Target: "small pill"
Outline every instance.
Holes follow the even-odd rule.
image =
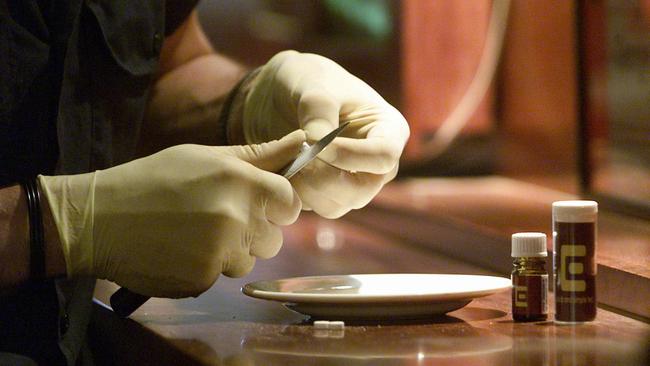
[[[328,329],[333,330],[343,330],[345,327],[345,323],[342,321],[330,321],[328,325]]]
[[[314,329],[313,336],[317,338],[328,338],[330,333],[328,330],[322,329]]]
[[[331,322],[324,320],[317,320],[319,321],[314,321],[313,325],[314,327],[314,329],[328,329],[329,327],[329,323]]]

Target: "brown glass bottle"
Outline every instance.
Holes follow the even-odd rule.
[[[562,323],[577,323],[595,320],[597,311],[596,286],[596,235],[597,203],[593,201],[560,201],[553,203],[554,266],[555,320]]]
[[[546,268],[546,235],[542,233],[518,233],[512,235],[512,255],[513,259],[512,284],[512,316],[514,321],[542,321],[547,319],[548,309],[547,303],[548,283],[548,274]]]

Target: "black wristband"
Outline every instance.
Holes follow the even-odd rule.
[[[221,132],[225,139],[225,144],[229,145],[233,143],[229,137],[230,131],[229,131],[231,115],[232,110],[236,100],[240,95],[250,82],[260,71],[260,68],[257,68],[246,74],[230,91],[225,100],[218,120],[218,124],[221,128]]]
[[[45,252],[44,231],[43,224],[40,201],[40,195],[35,178],[24,181],[22,185],[27,198],[29,222],[30,242],[30,276],[31,280],[42,280],[46,278],[45,261]]]

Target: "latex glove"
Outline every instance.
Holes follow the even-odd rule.
[[[275,139],[297,129],[304,129],[310,142],[318,140],[342,123],[349,121],[350,125],[341,134],[317,159],[291,180],[303,203],[303,208],[312,209],[322,216],[330,218],[338,217],[353,209],[365,206],[379,191],[383,185],[394,178],[397,172],[399,159],[409,135],[409,127],[401,113],[387,102],[369,86],[334,62],[321,56],[290,51],[284,51],[273,57],[250,82],[244,102],[241,129],[247,143],[258,143]]]
[[[294,158],[305,138],[303,131],[297,131],[280,140],[261,145],[222,147],[195,145],[179,145],[147,157],[105,170],[81,175],[39,177],[40,186],[49,202],[60,235],[68,276],[91,276],[110,280],[140,294],[159,297],[177,297],[196,296],[210,287],[221,273],[236,277],[249,273],[255,262],[255,257],[268,258],[276,255],[282,243],[282,234],[279,226],[293,223],[299,215],[301,203],[288,180],[274,173]]]

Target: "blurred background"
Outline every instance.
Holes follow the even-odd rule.
[[[499,175],[516,178],[571,193],[583,193],[650,217],[650,51],[650,0],[541,1],[529,0],[465,0],[445,1],[423,0],[203,0],[199,7],[201,21],[217,50],[251,67],[262,64],[280,50],[289,49],[318,53],[333,59],[364,80],[403,112],[410,124],[412,135],[403,158],[400,176],[458,176]]]

